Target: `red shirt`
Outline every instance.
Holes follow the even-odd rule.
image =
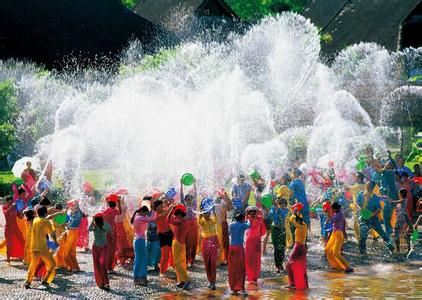
[[[160,234],[161,233],[167,232],[171,230],[170,225],[167,219],[167,211],[163,211],[163,213],[161,214],[157,214],[157,218],[155,221],[155,222],[157,226],[157,230]]]
[[[104,221],[108,223],[110,225],[112,230],[114,231],[116,227],[115,226],[115,218],[117,214],[118,216],[118,212],[116,209],[109,207],[103,212],[104,216]]]

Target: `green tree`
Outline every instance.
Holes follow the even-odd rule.
[[[7,80],[0,83],[0,157],[3,157],[10,153],[14,148],[17,141],[15,135],[15,128],[12,121],[16,118],[18,111],[16,98],[12,80]]]

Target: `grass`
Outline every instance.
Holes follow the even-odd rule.
[[[14,176],[12,172],[8,171],[1,171],[0,174],[0,184],[11,184],[13,182],[18,178]]]

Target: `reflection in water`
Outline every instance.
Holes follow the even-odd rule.
[[[390,297],[395,298],[422,297],[422,261],[410,264],[384,265],[364,266],[357,267],[354,274],[346,274],[333,271],[322,271],[308,272],[310,289],[306,291],[288,291],[282,287],[287,284],[287,276],[283,276],[278,278],[264,279],[260,281],[259,288],[254,290],[248,285],[248,290],[249,294],[248,299],[288,299],[327,298],[361,297],[378,298]],[[169,294],[160,296],[161,299],[190,299],[194,298],[223,299],[241,299],[241,296],[231,296],[228,286],[219,287],[217,291],[211,291],[205,288],[197,289],[187,292],[182,292],[174,294]]]

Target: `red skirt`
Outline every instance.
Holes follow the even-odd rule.
[[[198,227],[197,222],[195,218],[191,219],[186,221],[186,228],[190,228],[189,229],[186,235],[186,259],[188,264],[193,264],[195,259],[198,245]]]
[[[77,247],[79,248],[83,248],[84,249],[89,247],[89,240],[88,223],[88,219],[87,217],[83,217],[80,224],[79,229],[79,235],[77,243]]]
[[[306,247],[299,243],[295,243],[293,250],[286,265],[288,275],[289,285],[292,285],[296,287],[296,289],[307,289],[308,287],[306,260]]]
[[[228,278],[230,289],[233,291],[237,291],[244,290],[245,286],[245,253],[244,249],[242,245],[230,245],[228,255]]]
[[[259,236],[255,238],[247,238],[246,241],[245,254],[246,252],[246,270],[247,278],[249,282],[257,282],[260,274],[261,268],[261,240]]]
[[[217,263],[218,254],[219,246],[218,240],[216,236],[212,236],[214,237],[204,238],[202,240],[202,255],[204,262],[207,278],[210,283],[214,283],[216,281]]]

